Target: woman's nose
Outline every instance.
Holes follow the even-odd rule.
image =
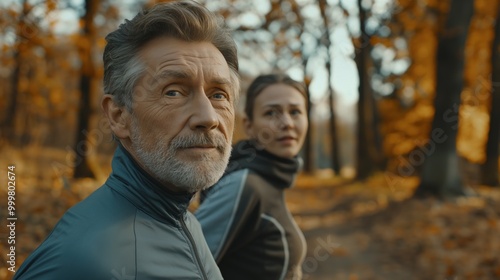
[[[293,127],[293,120],[290,114],[284,113],[286,114],[282,114],[279,119],[280,123],[280,128],[285,129],[287,129]]]

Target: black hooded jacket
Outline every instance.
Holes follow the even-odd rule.
[[[225,174],[217,184],[203,194],[203,200],[195,215],[200,222],[204,234],[210,249],[219,266],[224,279],[258,279],[262,280],[295,279],[301,279],[302,275],[301,265],[304,259],[306,243],[302,233],[293,219],[285,203],[284,190],[292,186],[300,166],[300,158],[290,159],[281,158],[258,148],[249,141],[242,141],[235,145]]]

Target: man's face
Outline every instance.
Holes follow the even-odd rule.
[[[145,170],[171,190],[195,192],[215,184],[224,172],[230,155],[232,135],[234,127],[234,103],[235,93],[232,86],[229,68],[224,58],[215,46],[208,42],[189,42],[167,37],[160,37],[149,42],[139,51],[139,56],[146,66],[146,71],[137,83],[134,91],[132,112],[130,118],[129,141],[128,149]]]

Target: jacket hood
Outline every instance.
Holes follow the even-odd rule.
[[[180,218],[186,212],[193,194],[187,192],[179,193],[172,192],[167,189],[157,180],[143,170],[126,149],[120,144],[115,152],[112,162],[112,172],[106,183],[114,190],[122,195],[139,209],[157,220],[177,225]]]
[[[302,159],[298,156],[291,159],[279,157],[266,151],[262,148],[258,147],[252,140],[244,140],[239,142],[233,147],[228,166],[225,173],[230,173],[242,169],[250,169],[269,181],[270,181],[273,186],[280,188],[288,188],[292,186],[295,180],[296,175],[299,171],[302,165]]]

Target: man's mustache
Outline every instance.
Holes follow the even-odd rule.
[[[176,149],[189,148],[199,146],[212,146],[216,148],[220,151],[224,151],[228,144],[226,140],[222,134],[213,132],[215,133],[198,133],[190,135],[186,135],[178,136],[172,139],[170,144],[171,148]]]

